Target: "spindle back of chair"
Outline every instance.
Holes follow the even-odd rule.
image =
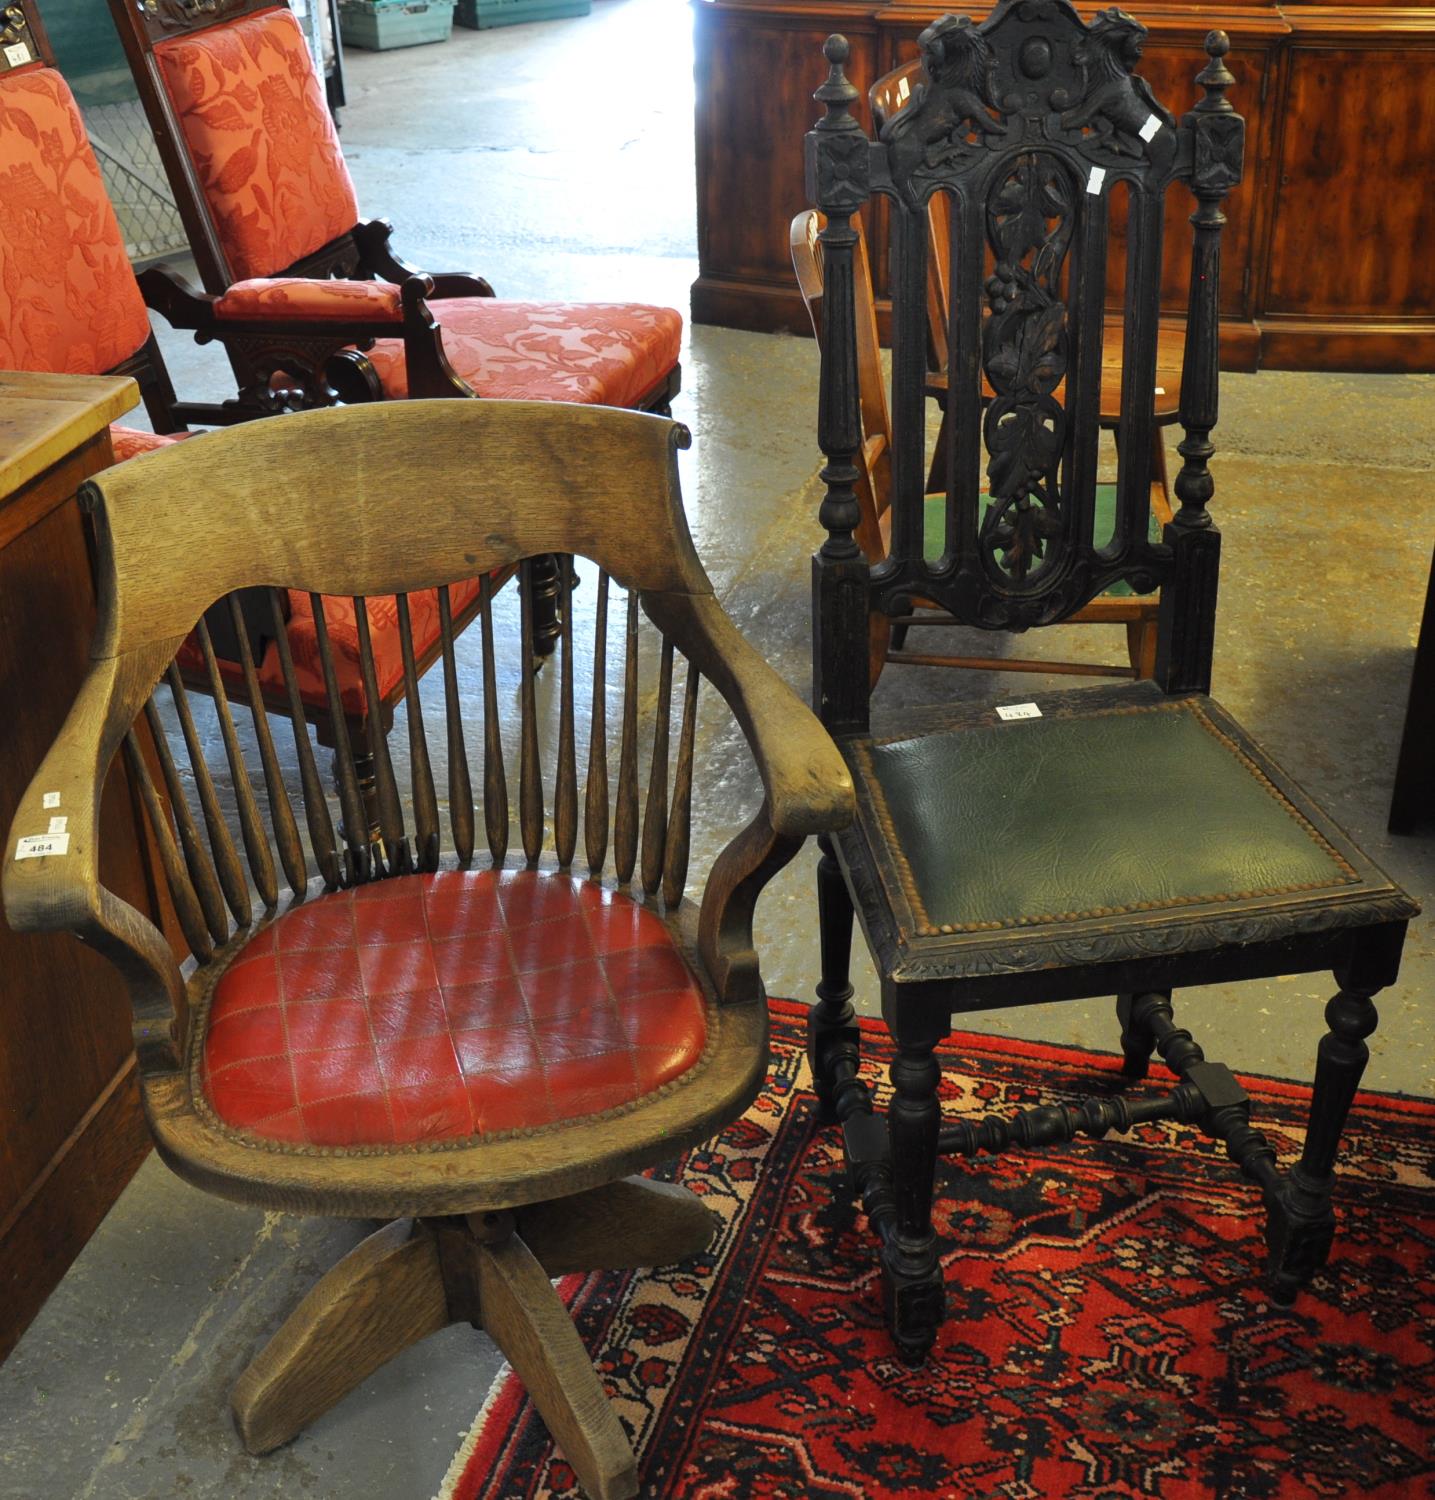
[[[515,811],[523,863],[570,869],[579,856],[594,879],[609,873],[675,917],[687,882],[699,679],[705,675],[728,701],[755,750],[768,799],[756,820],[717,862],[705,889],[696,945],[720,999],[754,998],[758,981],[748,922],[760,886],[810,832],[850,801],[850,783],[827,737],[725,619],[696,556],[681,509],[675,457],[686,430],[660,417],[551,403],[428,403],[315,412],[165,450],[105,472],[85,494],[95,520],[101,603],[93,666],[60,740],[16,815],[20,838],[48,826],[41,788],[59,799],[68,823],[63,859],[11,859],[6,868],[6,912],[13,924],[75,929],[127,971],[136,994],[141,1068],[171,1068],[182,1053],[186,986],[159,932],[99,885],[94,812],[105,769],[122,744],[145,800],[184,935],[201,966],[274,916],[285,883],[294,896],[435,869],[444,857],[439,782],[445,785],[453,861],[473,862],[479,825],[493,866],[509,861],[510,815]],[[202,616],[207,605],[242,588],[307,591],[336,740],[337,808],[325,796],[283,631],[278,636],[293,736],[293,761],[287,767],[262,707],[253,658],[240,642],[254,739],[245,745]],[[353,597],[365,689],[375,691],[369,604],[391,599],[402,651],[409,771],[408,810],[390,744],[370,720],[381,841],[370,843],[330,645],[324,596]],[[498,597],[488,575],[553,552],[594,562],[592,649],[577,641],[571,568],[563,568],[561,656],[556,684],[536,682],[531,590],[521,590],[516,767],[505,767],[504,703],[515,684],[497,651],[498,615],[513,612],[513,594]],[[437,588],[444,690],[444,773],[436,776],[416,670],[411,595]],[[481,770],[471,771],[465,720],[471,693],[456,658],[449,585],[480,573]],[[216,719],[200,721],[173,658],[196,623]],[[610,623],[622,656],[615,785],[608,753]],[[158,777],[140,753],[131,725],[142,712],[157,733]],[[154,503],[165,493],[205,493],[205,511]],[[664,635],[654,655],[640,645],[640,606]],[[444,497],[414,524],[412,493]],[[579,772],[582,703],[588,704],[587,766]],[[336,527],[327,496],[355,496]],[[649,736],[639,710],[652,701],[656,723]],[[580,692],[579,661],[591,664],[591,687]],[[683,702],[674,746],[673,697]]]

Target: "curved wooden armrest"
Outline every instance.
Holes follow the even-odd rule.
[[[174,1028],[183,1004],[183,982],[167,942],[152,922],[100,884],[98,861],[97,818],[103,787],[114,753],[153,683],[154,650],[119,658],[104,658],[92,665],[62,730],[20,800],[9,833],[0,881],[6,919],[16,932],[70,932],[114,963],[126,980],[133,1008],[133,1034],[142,1072],[173,1071],[179,1067]],[[45,835],[55,816],[66,818],[64,841],[54,853],[22,858],[22,840]],[[179,641],[161,647],[172,655]]]
[[[493,287],[484,278],[465,272],[432,273],[420,270],[397,255],[391,247],[392,226],[388,221],[380,219],[361,223],[354,228],[353,237],[360,251],[362,269],[386,281],[401,283],[412,276],[425,275],[434,283],[430,295],[437,299],[472,297],[494,297]]]
[[[713,595],[645,592],[641,595],[645,612],[716,688],[730,706],[754,754],[764,784],[770,828],[776,835],[801,837],[846,827],[855,813],[855,797],[850,773],[835,744],[812,712],[736,629]]]

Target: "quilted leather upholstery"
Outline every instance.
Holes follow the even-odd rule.
[[[262,277],[281,270],[354,227],[358,219],[357,202],[336,133],[299,26],[288,10],[281,7],[206,28],[203,32],[158,43],[153,52],[194,163],[216,230],[236,279]]]
[[[225,1124],[273,1142],[325,1147],[402,1146],[550,1127],[631,1104],[687,1073],[703,1055],[707,1035],[704,998],[662,921],[626,896],[568,876],[516,870],[409,876],[322,896],[285,914],[249,942],[217,985],[203,1041],[200,1080],[209,1109]]]
[[[0,369],[99,375],[133,355],[150,336],[148,316],[127,257],[122,236],[70,89],[55,70],[44,67],[10,71],[0,81]]]
[[[403,316],[400,287],[388,283],[278,277],[237,281],[215,301],[213,310],[219,318],[230,320],[302,319],[348,321],[358,319],[400,322]]]
[[[483,397],[565,401],[631,407],[679,362],[682,316],[673,309],[637,304],[534,303],[474,298],[434,301],[429,306],[442,327],[444,351],[457,373]],[[369,354],[388,398],[406,397],[408,387],[401,340],[378,340]]]
[[[885,743],[849,742],[849,754],[921,933],[997,929],[1339,886],[1355,880],[1354,872],[1203,713],[1197,700],[1185,699],[1152,706],[1001,723]],[[1202,788],[1200,799],[1182,799],[1179,782]]]

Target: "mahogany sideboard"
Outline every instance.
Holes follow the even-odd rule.
[[[1435,8],[1228,1],[1218,6],[1143,2],[1131,8],[1150,31],[1141,70],[1160,100],[1179,115],[1195,102],[1204,34],[1217,26],[1231,35],[1232,102],[1249,122],[1245,182],[1227,199],[1223,257],[1222,363],[1236,369],[1435,370],[1435,195],[1428,190],[1435,159]],[[788,223],[805,202],[802,137],[822,112],[810,97],[826,76],[821,43],[834,31],[852,43],[848,76],[864,96],[854,114],[871,131],[865,91],[876,78],[917,54],[916,36],[944,8],[983,17],[989,7],[861,0],[694,0],[699,277],[691,289],[693,321],[765,331],[811,332],[788,259]],[[1192,205],[1173,191],[1167,216],[1164,297],[1172,309],[1185,305]],[[879,296],[885,285],[885,235],[868,219]],[[1112,302],[1119,303],[1120,282],[1113,267]],[[1089,20],[1097,6],[1077,6]]]
[[[67,935],[15,934],[0,920],[0,1360],[9,1352],[150,1149],[134,1076],[129,1005],[123,985],[109,964]],[[22,792],[58,733],[87,666],[94,620],[94,591],[85,520],[74,497],[83,479],[114,462],[107,424],[138,401],[136,383],[125,378],[0,373],[0,837],[6,837]],[[120,764],[107,782],[101,821],[103,879],[129,902],[165,926],[172,921],[158,887],[143,813]]]

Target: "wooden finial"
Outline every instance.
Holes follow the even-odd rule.
[[[1226,66],[1224,60],[1230,49],[1230,39],[1224,31],[1212,30],[1206,35],[1205,48],[1209,61],[1195,80],[1205,88],[1206,96],[1194,107],[1201,112],[1233,112],[1233,106],[1224,96],[1224,91],[1235,83],[1235,77]]]
[[[820,130],[842,130],[857,126],[849,112],[860,97],[859,90],[845,77],[844,66],[850,55],[848,39],[839,34],[831,34],[822,48],[830,67],[828,78],[812,97],[824,106],[827,112],[815,127]]]

